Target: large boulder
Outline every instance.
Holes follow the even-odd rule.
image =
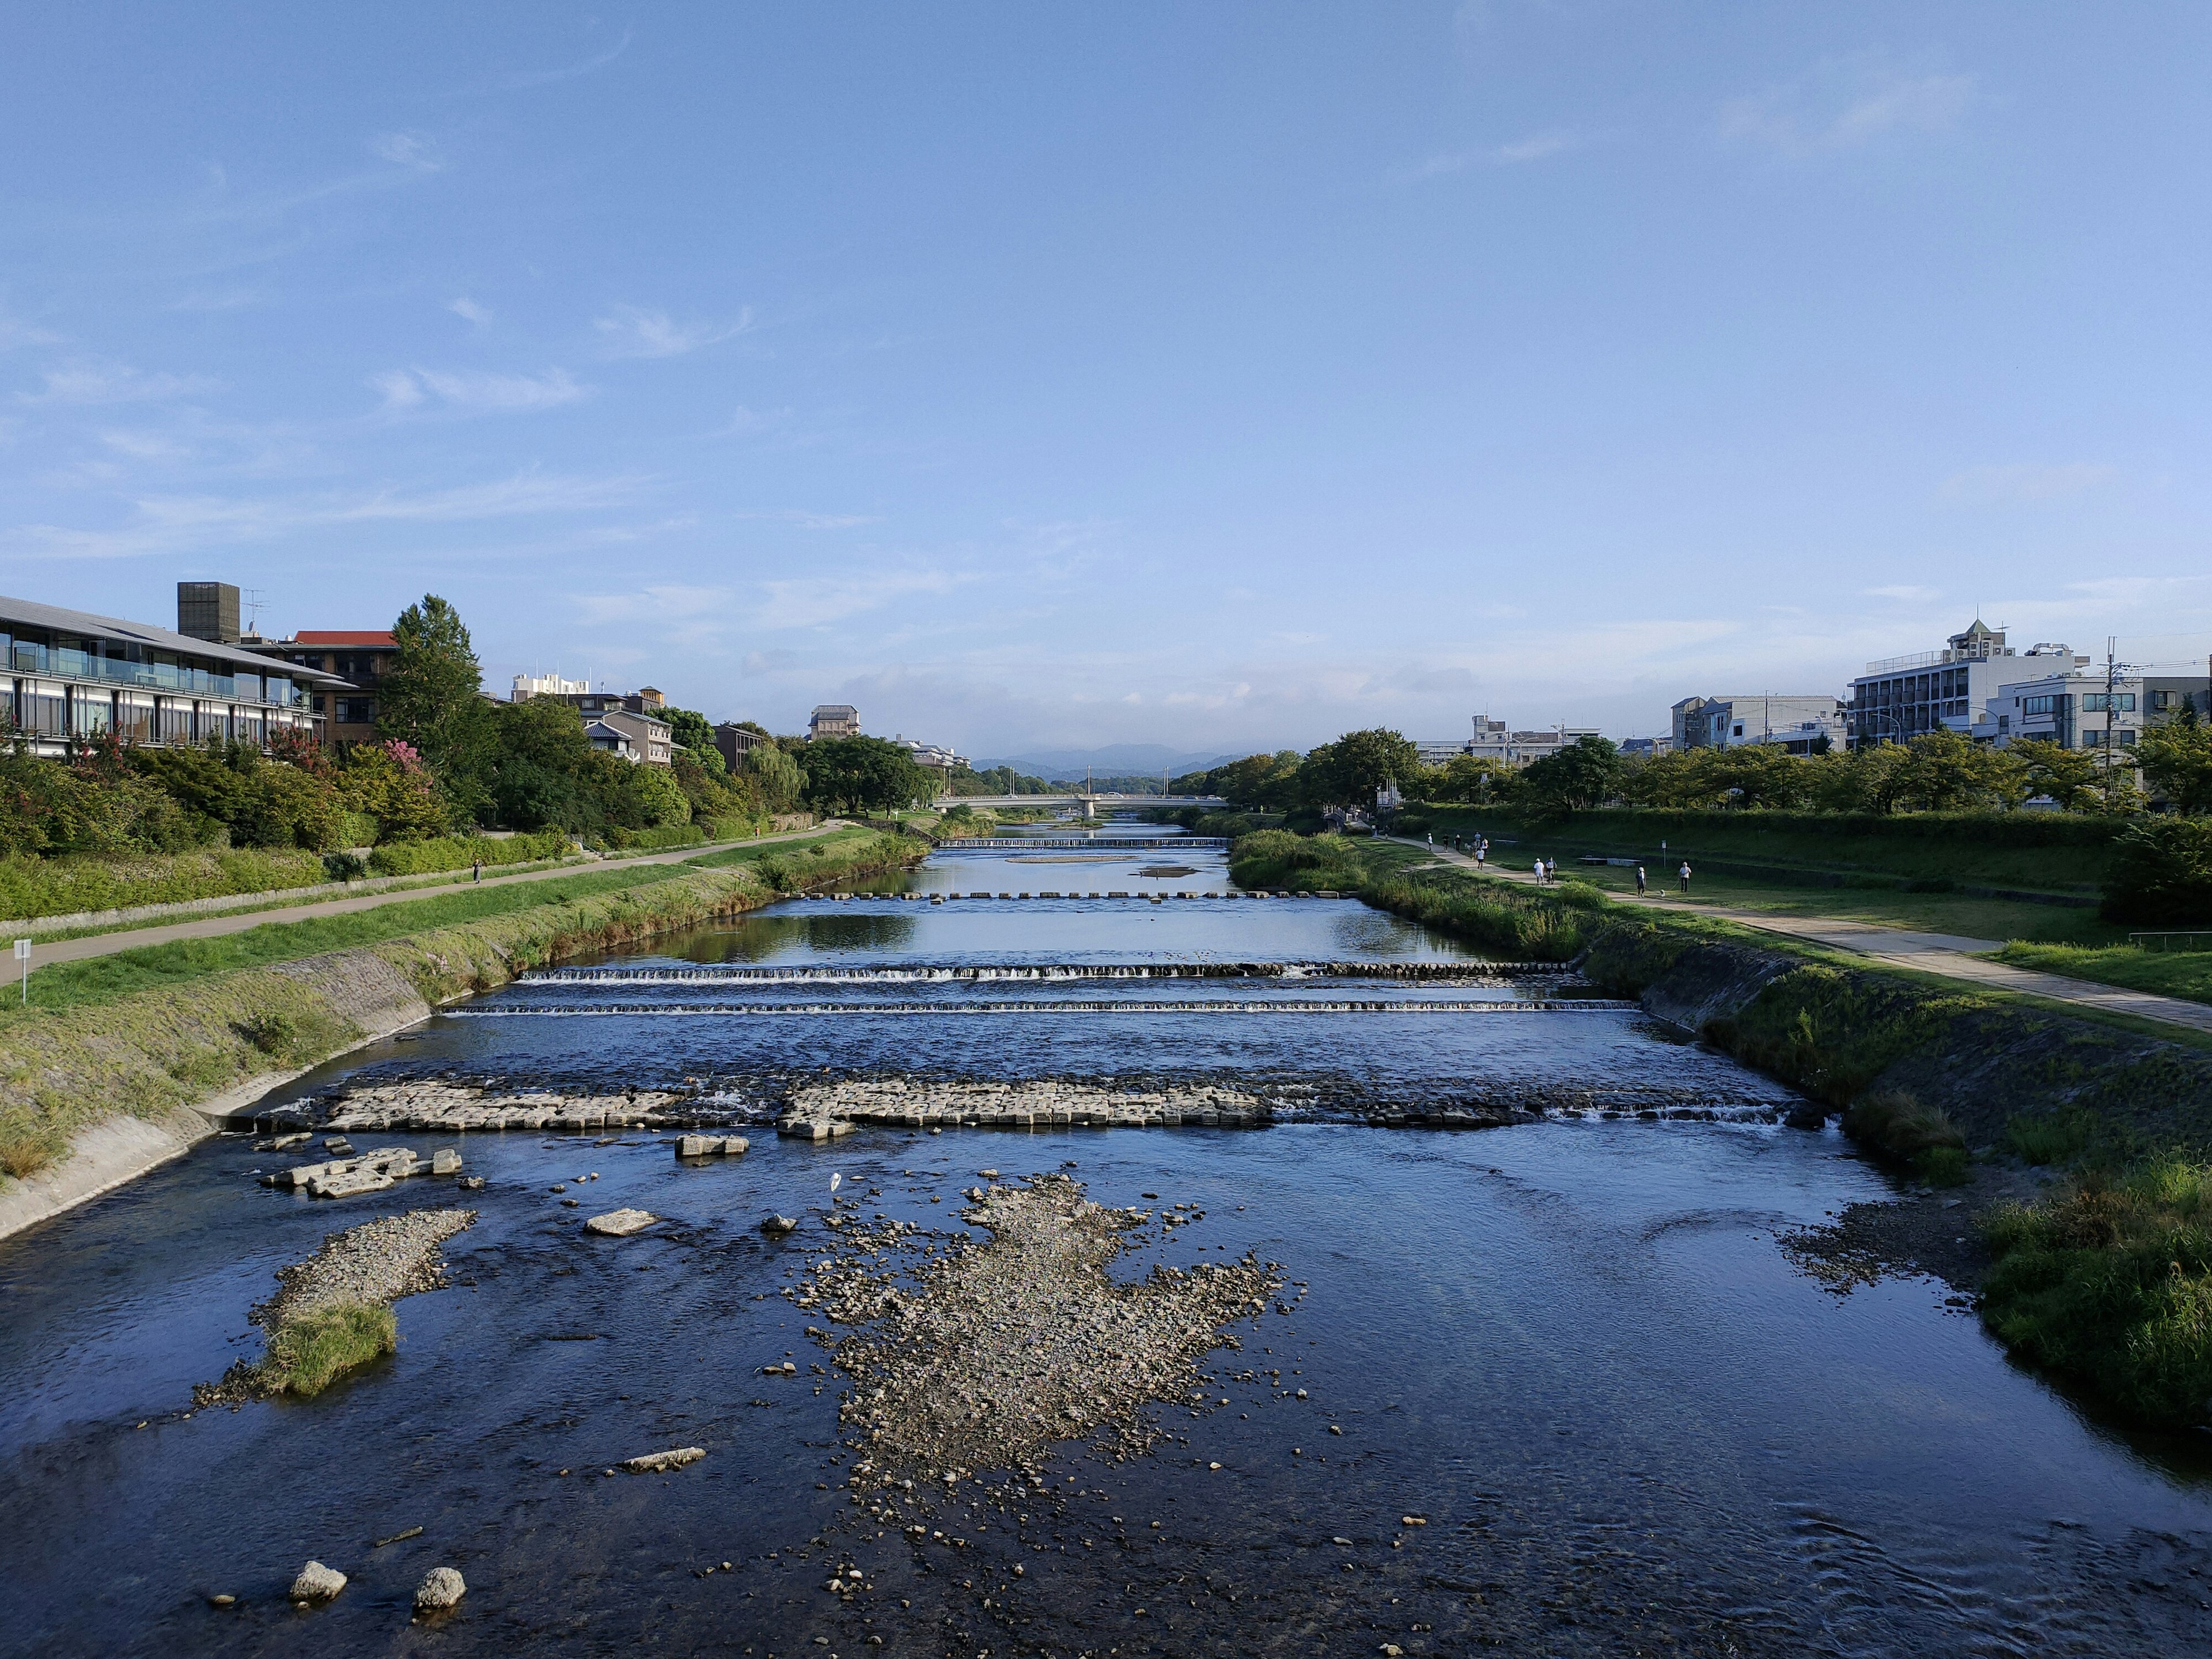
[[[289,1594],[294,1601],[323,1601],[336,1596],[348,1583],[346,1575],[311,1559],[305,1563],[292,1584]]]
[[[415,1593],[415,1606],[420,1611],[437,1611],[449,1608],[458,1604],[466,1592],[466,1585],[461,1574],[454,1568],[441,1566],[431,1570],[419,1583]]]
[[[586,1230],[592,1233],[617,1237],[626,1237],[641,1231],[657,1223],[659,1218],[646,1211],[627,1207],[589,1218],[585,1224]]]

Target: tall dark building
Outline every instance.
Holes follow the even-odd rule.
[[[240,588],[232,584],[212,581],[179,581],[178,586],[178,633],[185,636],[222,644],[236,644],[240,638]]]

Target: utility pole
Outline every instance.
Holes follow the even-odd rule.
[[[2118,667],[2116,655],[2116,636],[2108,636],[2106,684],[2105,710],[2106,716],[2105,733],[2105,792],[2107,807],[2111,805],[2112,789],[2114,730]]]

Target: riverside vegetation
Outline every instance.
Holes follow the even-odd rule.
[[[2083,1385],[2109,1407],[2138,1421],[2173,1427],[2212,1420],[2212,1060],[2201,1048],[2047,1010],[2015,997],[1863,966],[1834,952],[1775,941],[1717,921],[1634,908],[1574,881],[1541,891],[1430,863],[1423,852],[1400,845],[1277,831],[1255,832],[1231,847],[1231,872],[1242,884],[1342,891],[1519,959],[1578,960],[1592,981],[1678,1018],[1735,1056],[1792,1084],[1832,1110],[1873,1158],[1932,1185],[1963,1182],[1973,1160],[2009,1157],[2065,1171],[2055,1191],[2034,1202],[2002,1205],[1982,1222],[1995,1265],[1979,1291],[1985,1324],[2016,1355]]]
[[[738,848],[674,865],[601,872],[390,904],[367,911],[125,951],[37,970],[29,1007],[0,1005],[0,1176],[22,1178],[64,1159],[71,1136],[118,1112],[152,1121],[254,1078],[308,1066],[356,1043],[376,1018],[492,987],[544,962],[741,912],[824,883],[911,865],[927,850],[916,840],[847,830],[803,845]]]

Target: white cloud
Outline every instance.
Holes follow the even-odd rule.
[[[1939,590],[1911,585],[1893,585],[1864,590],[1866,596],[1911,604],[1926,604],[1940,599],[1942,596]]]
[[[818,627],[919,595],[946,593],[973,578],[943,571],[921,570],[848,577],[807,578],[770,580],[760,584],[767,597],[753,616],[754,625],[765,629]]]
[[[1583,149],[1595,142],[1595,136],[1557,129],[1531,134],[1516,140],[1466,151],[1441,153],[1411,168],[1407,176],[1413,180],[1459,173],[1477,167],[1496,167],[1523,165]]]
[[[1729,102],[1722,109],[1720,125],[1723,137],[1796,156],[1851,148],[1893,133],[1942,131],[1955,125],[1977,98],[1977,80],[1971,75],[1918,74],[1899,71],[1870,57],[1860,57],[1828,63],[1808,76]]]
[[[683,355],[740,333],[752,326],[750,308],[741,309],[736,322],[723,324],[678,324],[665,312],[617,304],[606,315],[594,320],[593,327],[600,333],[607,355],[617,357],[660,358]]]
[[[1944,481],[1939,492],[1947,500],[1966,503],[2043,502],[2075,496],[2108,483],[2118,476],[2118,469],[2107,465],[2084,463],[2044,465],[2021,463],[1978,466],[1958,472]]]
[[[369,143],[372,152],[384,161],[420,172],[441,171],[446,164],[437,155],[433,142],[428,135],[413,131],[398,131],[377,135]]]
[[[207,377],[144,373],[119,363],[85,361],[43,372],[44,389],[39,392],[21,395],[23,402],[80,404],[160,401],[214,389],[218,383]]]
[[[877,515],[820,514],[793,509],[778,515],[784,520],[809,530],[829,530],[849,528],[880,522]]]
[[[481,326],[488,325],[493,313],[465,295],[449,301],[447,309],[472,324]]]
[[[0,553],[18,556],[88,558],[167,554],[379,523],[459,523],[540,514],[591,511],[616,505],[633,493],[641,480],[630,477],[575,477],[530,472],[492,482],[429,491],[386,490],[362,494],[250,499],[213,496],[145,496],[133,501],[131,519],[119,527],[100,530],[33,523],[0,533]]]
[[[101,442],[118,453],[137,459],[161,460],[182,459],[191,453],[187,447],[161,434],[124,429],[109,429],[99,434]]]
[[[589,74],[611,63],[624,52],[633,40],[633,32],[626,28],[620,40],[606,50],[577,64],[549,70],[514,72],[501,78],[498,85],[504,90],[521,90],[566,81]]]
[[[0,349],[7,349],[26,345],[41,345],[59,343],[64,337],[15,318],[0,309]]]
[[[708,435],[719,437],[739,437],[757,435],[789,423],[794,412],[789,408],[763,411],[754,410],[741,405],[738,407],[730,424]]]
[[[418,367],[374,376],[369,383],[383,393],[386,412],[399,412],[419,408],[434,399],[447,409],[459,413],[501,413],[530,412],[572,404],[591,395],[592,388],[576,382],[564,369],[553,368],[538,376],[440,371]]]

